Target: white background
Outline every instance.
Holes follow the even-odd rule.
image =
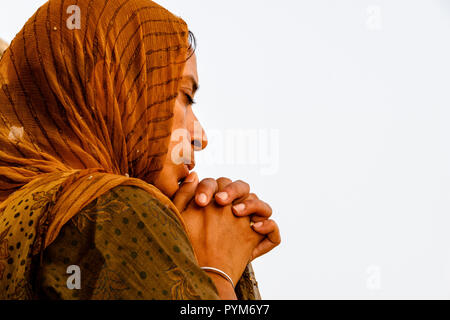
[[[250,182],[253,191],[272,206],[283,235],[283,245],[253,263],[263,299],[355,298],[450,298],[450,40],[450,1],[446,0],[303,0],[256,1],[166,0],[157,2],[186,20],[198,39],[197,53],[201,88],[194,109],[209,135],[209,147],[198,155],[197,171],[202,178],[225,176]],[[9,42],[39,6],[46,1],[39,0],[0,1],[0,36]],[[261,134],[241,141],[244,145],[233,144],[233,136],[239,130]],[[257,158],[241,159],[241,164],[235,157],[248,150]],[[274,139],[271,144],[265,134]]]

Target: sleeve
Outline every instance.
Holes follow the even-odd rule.
[[[135,186],[119,186],[93,201],[68,223],[63,228],[55,241],[44,251],[43,260],[40,265],[37,280],[40,298],[61,299],[143,299],[147,300],[186,299],[192,300],[199,299],[215,300],[219,298],[215,285],[206,273],[197,265],[193,250],[187,235],[174,213],[145,191]]]
[[[252,265],[250,262],[246,267],[241,277],[236,286],[235,290],[238,300],[261,300],[260,291],[259,293],[258,283],[256,280]]]

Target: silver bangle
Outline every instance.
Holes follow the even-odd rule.
[[[233,281],[229,275],[221,270],[216,268],[210,267],[199,267],[202,269],[207,271],[211,271],[220,275],[229,281],[232,285],[233,289],[235,288],[234,282]]]

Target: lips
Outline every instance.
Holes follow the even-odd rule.
[[[193,159],[187,159],[185,158],[183,162],[184,162],[183,167],[184,171],[182,177],[181,176],[178,180],[178,184],[181,185],[184,181],[186,177],[190,174],[190,171],[194,169],[195,165],[195,160]]]
[[[195,161],[193,160],[188,164],[187,165],[189,170],[193,170],[195,166]]]
[[[179,179],[178,184],[180,185],[184,182],[185,178],[189,175],[190,171],[188,166],[187,165],[183,165],[184,171],[183,176]]]
[[[185,165],[183,166],[185,171],[184,176],[184,178],[188,176],[190,172],[190,170],[188,166]]]

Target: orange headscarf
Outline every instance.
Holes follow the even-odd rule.
[[[38,9],[16,36],[0,61],[0,214],[9,204],[23,193],[46,184],[53,187],[56,181],[59,187],[53,206],[48,208],[49,227],[45,237],[45,248],[55,239],[63,225],[93,200],[117,185],[134,185],[146,190],[175,211],[182,221],[178,211],[171,201],[152,185],[165,160],[172,130],[173,109],[189,48],[187,25],[183,20],[150,0],[50,0]]]

